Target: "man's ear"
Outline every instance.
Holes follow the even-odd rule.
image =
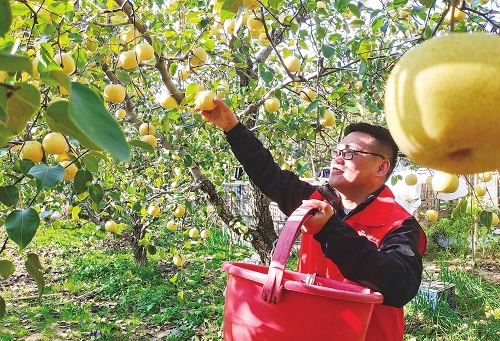
[[[390,168],[390,162],[388,159],[384,159],[380,165],[379,164],[377,175],[385,178]]]

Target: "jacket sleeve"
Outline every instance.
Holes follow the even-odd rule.
[[[387,234],[381,243],[379,248],[363,236],[359,236],[356,231],[338,217],[334,215],[320,232],[313,236],[320,243],[325,256],[335,263],[345,278],[365,286],[381,293],[384,297],[384,305],[402,307],[412,299],[417,293],[421,282],[422,270],[422,258],[417,248],[420,228],[417,221],[412,217],[405,219],[401,226]]]
[[[308,183],[299,179],[297,175],[289,171],[282,170],[274,161],[270,153],[247,127],[240,123],[225,134],[234,154],[243,167],[252,182],[267,196],[273,201],[277,203],[280,209],[288,216],[298,207],[302,204],[302,200],[307,199],[314,192],[315,187]]]

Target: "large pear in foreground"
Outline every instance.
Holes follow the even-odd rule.
[[[500,36],[483,33],[453,33],[446,36],[432,39],[419,45],[404,55],[394,68],[388,80],[385,97],[386,120],[391,133],[401,150],[417,164],[450,173],[469,174],[486,171],[500,167]]]

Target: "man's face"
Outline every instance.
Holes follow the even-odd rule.
[[[380,186],[380,178],[376,176],[381,164],[387,156],[381,157],[378,155],[366,154],[358,152],[354,152],[350,156],[348,152],[344,155],[348,158],[352,155],[352,159],[346,161],[340,154],[333,158],[331,164],[331,171],[329,179],[329,184],[340,192],[344,192],[361,188],[371,189],[373,187]],[[345,137],[339,144],[336,149],[339,150],[345,150],[349,149],[363,152],[380,154],[377,147],[377,141],[370,135],[360,132],[353,132]]]

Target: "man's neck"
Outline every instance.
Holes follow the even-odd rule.
[[[369,197],[375,193],[379,193],[382,189],[383,185],[379,187],[368,192],[369,191],[360,191],[346,194],[342,193],[339,192],[341,198],[342,204],[343,207],[347,209],[351,210],[355,208],[362,203],[366,201]]]

